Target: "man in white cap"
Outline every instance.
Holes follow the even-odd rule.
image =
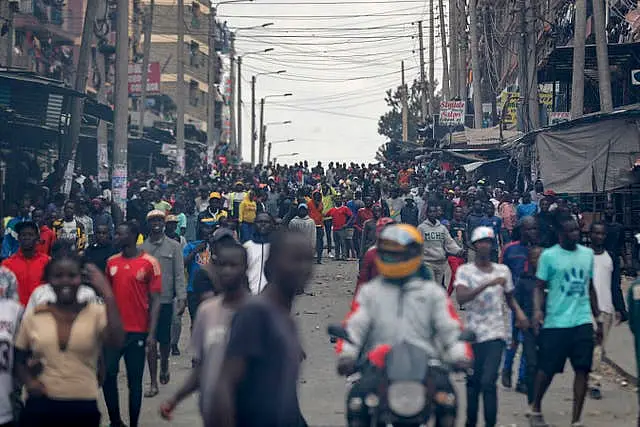
[[[174,298],[177,298],[177,316],[182,315],[186,306],[186,292],[183,255],[181,244],[165,235],[165,212],[158,210],[151,210],[146,217],[150,232],[149,236],[140,247],[144,252],[154,257],[160,265],[162,280],[162,292],[160,298],[160,312],[156,332],[156,339],[160,348],[160,384],[166,384],[170,381],[169,364],[169,359],[171,339],[171,330],[174,313]],[[158,386],[157,351],[148,351],[148,361],[151,380],[150,389],[145,393],[145,397],[153,397],[159,393]]]

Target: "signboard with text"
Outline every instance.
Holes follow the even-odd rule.
[[[550,112],[549,115],[549,125],[555,125],[561,123],[567,122],[571,120],[571,113],[569,112]]]
[[[128,89],[129,95],[136,95],[142,92],[142,63],[130,63],[128,67]],[[150,62],[147,74],[147,94],[158,94],[160,91],[160,87],[161,75],[159,62]]]
[[[455,126],[464,124],[465,112],[465,101],[440,101],[440,109],[439,124],[443,126]]]

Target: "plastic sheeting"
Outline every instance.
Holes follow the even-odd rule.
[[[640,118],[613,118],[561,129],[542,131],[535,136],[535,147],[538,158],[539,171],[545,187],[559,193],[585,193],[607,191],[627,185],[626,176],[640,154]]]

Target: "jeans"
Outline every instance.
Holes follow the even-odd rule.
[[[361,245],[362,231],[356,228],[354,228],[353,244],[354,252],[355,250],[356,257],[360,258],[364,255],[361,251]]]
[[[320,262],[322,258],[322,252],[324,248],[324,232],[323,227],[320,226],[316,226],[316,251],[317,261]]]
[[[497,390],[497,382],[502,354],[506,343],[502,340],[497,339],[478,343],[472,345],[474,357],[473,368],[473,373],[467,377],[467,410],[466,427],[475,427],[478,423],[479,401],[481,393],[483,400],[484,418],[486,427],[496,427],[498,407]]]
[[[200,301],[200,297],[196,292],[187,291],[187,305],[191,323],[191,330],[194,324],[197,311]]]
[[[525,374],[527,389],[527,398],[529,405],[533,404],[535,396],[534,390],[535,386],[535,378],[537,374],[537,359],[538,353],[537,338],[534,333],[533,329],[527,329],[522,332],[523,336],[523,356],[526,361],[526,376]]]
[[[143,376],[146,359],[146,345],[147,333],[129,332],[126,334],[125,345],[120,349],[105,349],[104,356],[106,368],[106,375],[103,387],[103,392],[110,420],[112,426],[117,426],[122,424],[120,413],[117,379],[119,370],[120,357],[124,356],[129,392],[129,401],[130,427],[137,427],[139,418],[142,400],[142,388]]]
[[[96,400],[66,399],[53,399],[46,397],[28,397],[26,404],[20,419],[19,425],[26,427],[37,427],[49,425],[56,425],[74,427],[99,427],[101,415]]]
[[[347,250],[346,239],[345,240],[346,234],[346,229],[342,229],[333,231],[333,235],[335,243],[335,259],[342,259],[348,256]]]
[[[242,243],[244,243],[250,240],[252,240],[254,232],[254,224],[252,223],[251,223],[244,222],[240,223],[240,238]]]
[[[177,309],[178,301],[176,300],[174,307],[174,315],[172,320],[171,331],[171,346],[177,346],[180,340],[182,325],[182,315],[178,315]]]
[[[331,218],[327,218],[329,219],[324,219],[324,228],[326,236],[327,244],[328,251],[331,252],[333,248],[332,239],[332,225],[333,223]]]

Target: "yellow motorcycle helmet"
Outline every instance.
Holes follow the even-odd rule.
[[[413,275],[420,269],[422,262],[422,252],[424,240],[422,235],[417,228],[407,224],[393,224],[384,228],[378,237],[376,263],[377,269],[381,276],[390,279],[402,279]]]

